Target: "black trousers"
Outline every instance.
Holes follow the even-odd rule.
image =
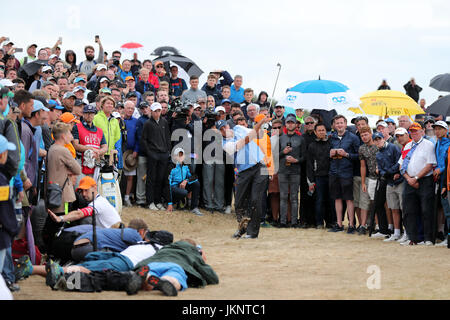
[[[406,231],[410,240],[418,243],[420,239],[418,229],[418,219],[422,222],[424,234],[424,241],[433,241],[433,230],[434,222],[433,224],[434,208],[434,184],[432,175],[419,180],[419,189],[412,188],[408,183],[405,183],[403,194],[403,208],[405,215],[406,223]]]
[[[234,169],[233,165],[229,164],[225,164],[225,189],[224,202],[225,206],[231,206],[232,201],[233,187],[234,189],[233,183],[234,185]]]
[[[261,218],[263,214],[263,195],[267,188],[268,180],[268,176],[260,173],[264,165],[258,164],[250,168],[239,173],[237,177],[236,185],[235,206],[237,219],[239,223],[243,217],[249,217],[250,221],[247,227],[247,235],[257,237],[259,233]]]
[[[200,183],[197,181],[194,182],[186,185],[185,189],[178,187],[171,187],[171,195],[172,201],[174,205],[180,200],[184,199],[188,194],[190,192],[192,192],[191,203],[191,209],[197,208],[199,203],[200,189]]]
[[[160,153],[152,152],[147,158],[147,168],[146,191],[146,196],[148,204],[155,203],[155,205],[162,202],[162,196],[164,188],[165,183],[167,179],[167,169],[169,162],[169,153]]]

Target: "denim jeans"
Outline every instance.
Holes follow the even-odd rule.
[[[298,195],[300,184],[300,175],[294,174],[278,174],[279,181],[280,197],[280,224],[287,224],[288,195],[291,205],[291,224],[297,224],[298,220]]]
[[[10,281],[11,283],[15,283],[14,266],[12,256],[12,251],[10,246],[9,248],[5,249],[6,251],[3,263],[3,269],[4,270],[0,271],[4,279]]]
[[[3,269],[4,259],[5,261],[6,251],[7,249],[1,249],[0,252],[0,271],[1,273]]]

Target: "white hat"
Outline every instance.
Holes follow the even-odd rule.
[[[116,111],[111,114],[114,118],[121,118],[121,116],[119,112]]]
[[[401,135],[408,134],[408,133],[406,129],[402,127],[400,127],[396,129],[394,134],[397,135]]]
[[[107,70],[107,69],[106,65],[102,64],[98,64],[96,68],[97,72],[99,70]]]
[[[438,121],[432,125],[433,128],[437,126],[439,126],[445,128],[447,130],[448,130],[448,126],[447,123],[441,120],[439,121]]]
[[[377,128],[378,126],[382,126],[386,128],[388,127],[388,125],[385,121],[381,121],[376,124]]]
[[[183,149],[180,147],[176,148],[174,151],[174,155],[177,156],[180,152],[184,154],[185,153]]]
[[[215,112],[224,111],[222,112],[226,113],[226,111],[224,107],[223,106],[219,106],[215,108]]]
[[[199,104],[195,103],[193,105],[194,110],[198,108],[202,108],[201,107]]]
[[[42,72],[45,72],[49,70],[53,70],[51,66],[45,66],[42,68]]]
[[[151,111],[161,110],[162,108],[161,104],[157,102],[156,102],[152,104],[151,107]]]
[[[49,60],[54,59],[52,58],[57,58],[58,56],[56,54],[52,54],[51,56],[50,54]]]
[[[16,85],[15,83],[11,83],[13,82],[9,79],[5,78],[1,80],[0,81],[0,86],[8,87],[12,87]]]

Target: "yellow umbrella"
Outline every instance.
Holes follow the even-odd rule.
[[[409,116],[417,114],[423,114],[425,113],[414,100],[402,92],[391,90],[377,90],[363,95],[360,99],[361,101],[360,108],[349,108],[349,110],[358,113],[364,113],[372,115],[376,115],[381,117],[392,116],[398,116],[405,115]]]

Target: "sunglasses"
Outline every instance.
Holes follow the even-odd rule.
[[[53,72],[51,71],[46,71],[42,73],[50,74]]]
[[[305,122],[305,125],[309,125],[314,124],[314,122]]]
[[[281,129],[281,126],[276,126],[278,127],[273,127],[273,129]]]
[[[157,68],[163,68],[163,65],[159,65],[157,66],[155,67]]]

